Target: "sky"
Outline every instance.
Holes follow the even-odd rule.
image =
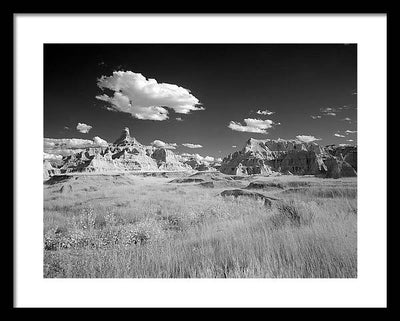
[[[219,158],[242,148],[249,138],[262,139],[299,139],[305,141],[314,141],[323,146],[331,144],[357,144],[357,46],[352,44],[44,44],[44,138],[94,139],[111,142],[117,139],[124,127],[129,127],[131,136],[146,145],[163,143],[179,153],[195,153]]]

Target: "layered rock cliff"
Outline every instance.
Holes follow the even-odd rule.
[[[354,146],[329,146],[325,148],[313,142],[307,143],[296,140],[284,140],[280,139],[276,140],[263,140],[249,139],[246,143],[242,150],[233,153],[224,158],[220,168],[221,173],[236,175],[248,175],[257,174],[270,175],[274,173],[284,173],[302,175],[323,175],[327,177],[331,177],[356,176],[357,162],[357,148]]]
[[[65,156],[57,164],[48,162],[44,162],[44,174],[45,178],[53,175],[57,172],[61,174],[75,172],[101,172],[124,171],[187,171],[193,169],[188,165],[183,163],[171,150],[142,145],[135,138],[130,136],[129,128],[125,128],[119,137],[114,143],[107,146],[90,147],[79,149],[71,155]]]

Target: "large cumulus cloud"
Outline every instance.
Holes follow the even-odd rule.
[[[103,76],[99,78],[97,84],[100,89],[105,89],[113,91],[113,95],[111,96],[104,94],[95,97],[110,104],[107,109],[131,114],[136,119],[162,121],[168,119],[168,108],[173,110],[176,113],[187,114],[192,111],[205,110],[200,105],[199,100],[191,94],[189,90],[174,84],[164,83],[159,83],[154,79],[148,79],[141,74],[130,71],[114,71],[111,77]]]

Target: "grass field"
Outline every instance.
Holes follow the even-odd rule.
[[[170,183],[175,177],[146,177],[135,175],[77,175],[53,184],[44,184],[44,277],[49,278],[353,278],[357,277],[357,178],[325,179],[308,176],[288,176],[270,177],[252,176],[241,179],[233,179],[229,176],[200,173],[197,177],[213,183],[212,187],[202,186],[199,182],[187,183]],[[220,191],[235,188],[245,188],[252,181],[270,182],[269,186],[254,191],[277,199],[269,206],[250,198],[242,197],[236,198],[219,196]]]

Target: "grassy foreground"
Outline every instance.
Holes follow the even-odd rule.
[[[222,183],[214,188],[207,188],[194,184],[170,184],[168,178],[116,176],[74,177],[67,183],[60,183],[44,187],[44,277],[51,278],[269,278],[357,278],[357,220],[356,179],[329,180],[325,179],[292,177],[272,178],[282,182],[282,186],[261,192],[279,199],[270,208],[252,199],[217,196],[219,192],[229,188]],[[240,188],[249,184],[249,180],[234,182]]]

